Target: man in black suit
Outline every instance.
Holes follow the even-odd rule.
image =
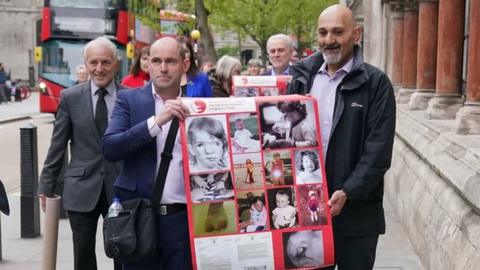
[[[115,45],[105,37],[100,37],[88,42],[83,51],[84,61],[91,79],[85,82],[63,90],[55,121],[51,143],[41,175],[38,189],[41,206],[44,211],[46,198],[53,195],[58,178],[64,162],[64,157],[69,141],[71,149],[71,159],[64,173],[64,187],[63,200],[64,206],[67,211],[73,235],[74,255],[74,265],[76,270],[91,270],[97,269],[95,250],[95,239],[99,215],[106,216],[113,194],[113,183],[119,172],[119,165],[105,160],[102,155],[101,144],[101,139],[105,131],[116,98],[118,87],[113,80],[118,64],[118,52]]]

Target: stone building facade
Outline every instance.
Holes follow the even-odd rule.
[[[396,88],[397,108],[397,123],[392,166],[386,177],[385,189],[386,197],[392,204],[410,238],[413,246],[426,269],[479,269],[480,265],[480,33],[480,0],[381,0],[371,1],[345,0],[340,2],[351,7],[364,30],[363,43],[365,60],[383,69],[390,77]]]
[[[33,61],[33,51],[36,45],[37,35],[40,31],[37,27],[37,22],[41,17],[41,9],[43,6],[43,0],[0,0],[0,62],[4,63],[7,71],[11,71],[12,79],[18,79],[27,80],[29,77],[29,65],[37,66]]]

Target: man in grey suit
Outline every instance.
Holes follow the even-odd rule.
[[[64,162],[64,157],[69,141],[71,149],[71,159],[64,173],[64,187],[63,200],[64,206],[67,211],[73,235],[74,257],[74,270],[97,270],[95,251],[95,239],[99,215],[106,216],[113,194],[113,183],[119,172],[119,164],[106,161],[102,156],[101,139],[107,126],[109,116],[113,108],[118,88],[113,79],[118,65],[118,52],[116,47],[111,41],[104,37],[100,37],[88,42],[83,51],[84,61],[91,80],[63,90],[55,121],[51,143],[41,175],[38,189],[41,206],[44,211],[46,198],[53,195],[57,181]]]

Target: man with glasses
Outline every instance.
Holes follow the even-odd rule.
[[[123,169],[115,183],[115,191],[122,201],[140,197],[150,199],[154,190],[156,176],[172,119],[177,118],[182,121],[189,112],[179,99],[181,94],[180,85],[182,76],[189,66],[189,59],[185,57],[185,52],[181,43],[170,37],[165,37],[154,42],[151,46],[149,60],[149,68],[151,83],[134,91],[124,91],[119,94],[109,125],[103,140],[103,151],[106,158],[113,161],[123,161]],[[158,209],[164,209],[156,214],[158,251],[154,256],[142,260],[123,264],[123,270],[139,269],[143,270],[154,269],[168,270],[173,269],[186,270],[192,268],[190,253],[189,239],[182,157],[182,147],[178,135],[172,150],[172,157],[166,178],[162,198],[158,201],[152,203],[159,205]]]

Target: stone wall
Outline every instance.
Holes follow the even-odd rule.
[[[0,34],[0,62],[4,63],[7,71],[11,71],[12,79],[19,79],[28,80],[28,69],[30,57],[33,57],[33,52],[36,43],[37,31],[41,30],[36,28],[36,21],[42,17],[40,13],[43,1],[37,0],[0,0],[0,23],[1,27]]]
[[[387,175],[385,189],[386,197],[391,203],[408,234],[416,253],[419,255],[426,269],[444,270],[459,269],[479,269],[480,259],[480,136],[462,136],[454,133],[454,120],[425,120],[424,112],[416,111],[409,111],[406,105],[398,105],[397,116],[397,126],[392,167]]]

